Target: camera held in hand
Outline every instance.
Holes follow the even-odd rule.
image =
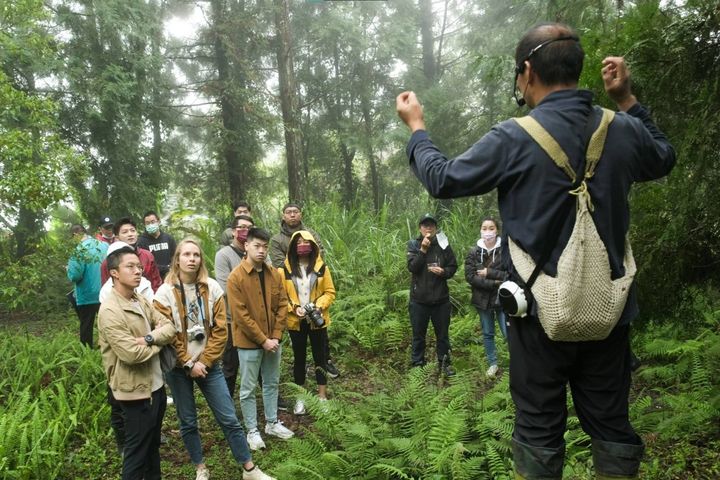
[[[192,341],[202,342],[205,338],[205,331],[203,325],[198,324],[191,327],[187,329],[187,334],[188,342],[194,342]]]
[[[306,313],[306,318],[309,324],[313,324],[317,327],[321,327],[325,325],[325,321],[319,309],[315,305],[314,303],[309,303],[303,306]]]

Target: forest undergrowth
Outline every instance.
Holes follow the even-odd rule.
[[[280,417],[297,435],[289,441],[266,439],[269,448],[253,455],[263,469],[281,479],[510,479],[512,470],[510,447],[514,413],[508,385],[508,353],[503,341],[498,342],[501,372],[497,379],[485,378],[486,365],[478,316],[469,306],[469,290],[460,270],[450,284],[454,312],[451,323],[451,341],[456,377],[440,377],[435,361],[422,368],[409,369],[408,275],[405,268],[405,243],[415,232],[414,220],[391,220],[385,211],[376,216],[347,215],[340,211],[323,211],[330,220],[318,226],[338,291],[330,333],[333,356],[343,375],[329,382],[329,403],[323,409],[313,394],[314,382],[310,377],[305,390],[291,384],[292,354],[288,344],[284,350],[281,392],[286,399],[305,398],[309,415],[281,413]],[[105,384],[99,352],[82,347],[77,340],[77,319],[70,309],[61,308],[53,314],[35,313],[30,309],[0,316],[0,350],[5,355],[0,367],[0,479],[109,479],[119,477],[121,466],[110,429]],[[631,397],[631,419],[648,446],[641,479],[711,479],[720,477],[720,387],[720,306],[717,289],[686,288],[676,311],[662,318],[643,318],[633,329],[633,348],[644,364],[634,375]],[[213,479],[239,478],[240,472],[202,397],[198,395],[204,451]],[[163,429],[168,441],[161,448],[164,479],[193,478],[194,470],[183,447],[173,406],[168,406]],[[568,398],[569,412],[565,479],[592,479],[589,439],[581,430]],[[460,262],[477,235],[466,211],[448,214],[442,221]],[[433,336],[431,332],[428,359],[434,358]]]

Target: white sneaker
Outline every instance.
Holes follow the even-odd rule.
[[[206,466],[205,468],[200,468],[196,470],[196,479],[194,480],[209,480],[210,478],[209,471]]]
[[[320,409],[323,413],[327,413],[329,409],[328,406],[328,399],[326,398],[318,398]]]
[[[174,400],[172,396],[169,395],[167,396],[166,405],[174,405]]]
[[[294,414],[297,415],[302,415],[306,414],[306,411],[304,403],[301,399],[298,399],[295,404],[294,409]]]
[[[277,421],[273,423],[266,423],[265,429],[265,433],[269,435],[275,436],[282,439],[288,439],[294,436],[294,432],[293,432],[285,427],[284,426],[281,421]]]
[[[486,372],[486,375],[489,377],[495,377],[498,371],[498,369],[497,365],[491,365]]]
[[[242,480],[276,480],[275,478],[268,475],[261,471],[259,467],[256,465],[251,471],[247,471],[243,469]]]
[[[248,432],[246,439],[249,446],[251,450],[255,450],[264,449],[266,446],[257,428],[254,428]]]

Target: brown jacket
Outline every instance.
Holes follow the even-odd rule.
[[[226,309],[224,293],[218,282],[208,277],[208,283],[199,283],[198,287],[202,303],[205,334],[207,341],[203,351],[196,360],[201,362],[209,368],[222,357],[227,339],[226,316]],[[157,310],[174,323],[177,330],[174,342],[178,358],[177,366],[181,367],[192,359],[188,351],[186,307],[183,303],[179,285],[172,285],[165,283],[157,290],[154,299],[154,306]]]
[[[226,290],[229,309],[231,313],[233,342],[234,346],[238,348],[251,349],[261,348],[266,339],[271,338],[280,340],[286,328],[287,318],[287,296],[283,285],[283,281],[278,271],[264,264],[265,295],[263,299],[259,277],[250,260],[246,257],[232,272],[228,278]]]
[[[130,301],[119,295],[113,289],[109,296],[101,305],[98,316],[99,341],[104,369],[114,397],[118,400],[138,400],[150,398],[154,374],[160,374],[158,365],[158,371],[153,373],[152,360],[161,350],[161,346],[172,342],[175,336],[175,325],[154,309],[142,295],[134,295],[134,299],[139,303],[150,325],[152,331],[148,332],[146,320],[132,305]],[[154,344],[150,346],[137,345],[135,339],[149,334],[154,336]]]

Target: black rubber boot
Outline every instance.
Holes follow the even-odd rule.
[[[592,449],[593,461],[597,479],[636,479],[645,447],[643,444],[637,445],[618,443],[592,439]]]
[[[515,468],[515,478],[519,480],[553,480],[562,478],[565,451],[565,447],[553,448],[534,447],[512,438],[513,457]]]

